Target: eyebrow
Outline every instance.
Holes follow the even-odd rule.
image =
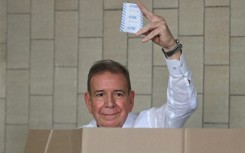
[[[120,92],[127,93],[122,89],[118,89],[120,90],[115,90],[112,92]]]
[[[127,92],[122,89],[118,89],[113,91],[114,92],[121,92],[125,93]],[[95,90],[94,93],[103,92],[106,90]]]
[[[96,90],[92,93],[104,92],[104,90]]]

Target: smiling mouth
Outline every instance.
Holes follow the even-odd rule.
[[[111,114],[103,114],[104,118],[111,120],[111,119],[115,119],[115,118],[118,113],[115,113]]]

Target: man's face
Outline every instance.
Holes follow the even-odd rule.
[[[122,74],[116,74],[109,72],[105,72],[103,73],[99,73],[92,77],[90,82],[91,92],[86,92],[84,96],[85,101],[88,109],[91,114],[93,114],[94,117],[99,127],[122,127],[127,117],[129,112],[131,112],[133,107],[134,101],[134,95],[135,95],[133,91],[128,92],[128,87],[127,82],[125,78]]]

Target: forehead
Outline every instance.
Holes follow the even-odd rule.
[[[92,87],[100,87],[104,86],[102,87],[111,86],[116,86],[127,87],[127,83],[126,79],[123,74],[119,73],[115,73],[107,72],[108,71],[105,72],[96,74],[92,77],[90,82]]]
[[[126,81],[126,80],[125,76],[121,73],[114,73],[107,71],[105,72],[98,73],[92,76],[91,81],[92,82],[101,82],[105,80],[121,80],[116,82],[121,82]]]

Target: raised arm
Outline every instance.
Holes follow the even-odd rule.
[[[140,9],[143,13],[146,19],[148,19],[149,23],[136,33],[136,36],[144,35],[145,36],[142,40],[142,42],[147,42],[151,40],[155,43],[163,48],[165,52],[173,52],[174,50],[174,54],[170,56],[166,56],[166,53],[165,53],[166,61],[169,72],[169,76],[167,94],[167,103],[161,107],[157,109],[152,108],[150,112],[151,123],[150,127],[157,127],[178,128],[182,127],[188,118],[194,111],[196,109],[197,103],[196,99],[197,95],[192,78],[191,77],[191,73],[186,63],[182,54],[182,44],[178,43],[170,31],[166,22],[164,18],[153,13],[146,9],[142,4],[138,2],[137,4]]]

